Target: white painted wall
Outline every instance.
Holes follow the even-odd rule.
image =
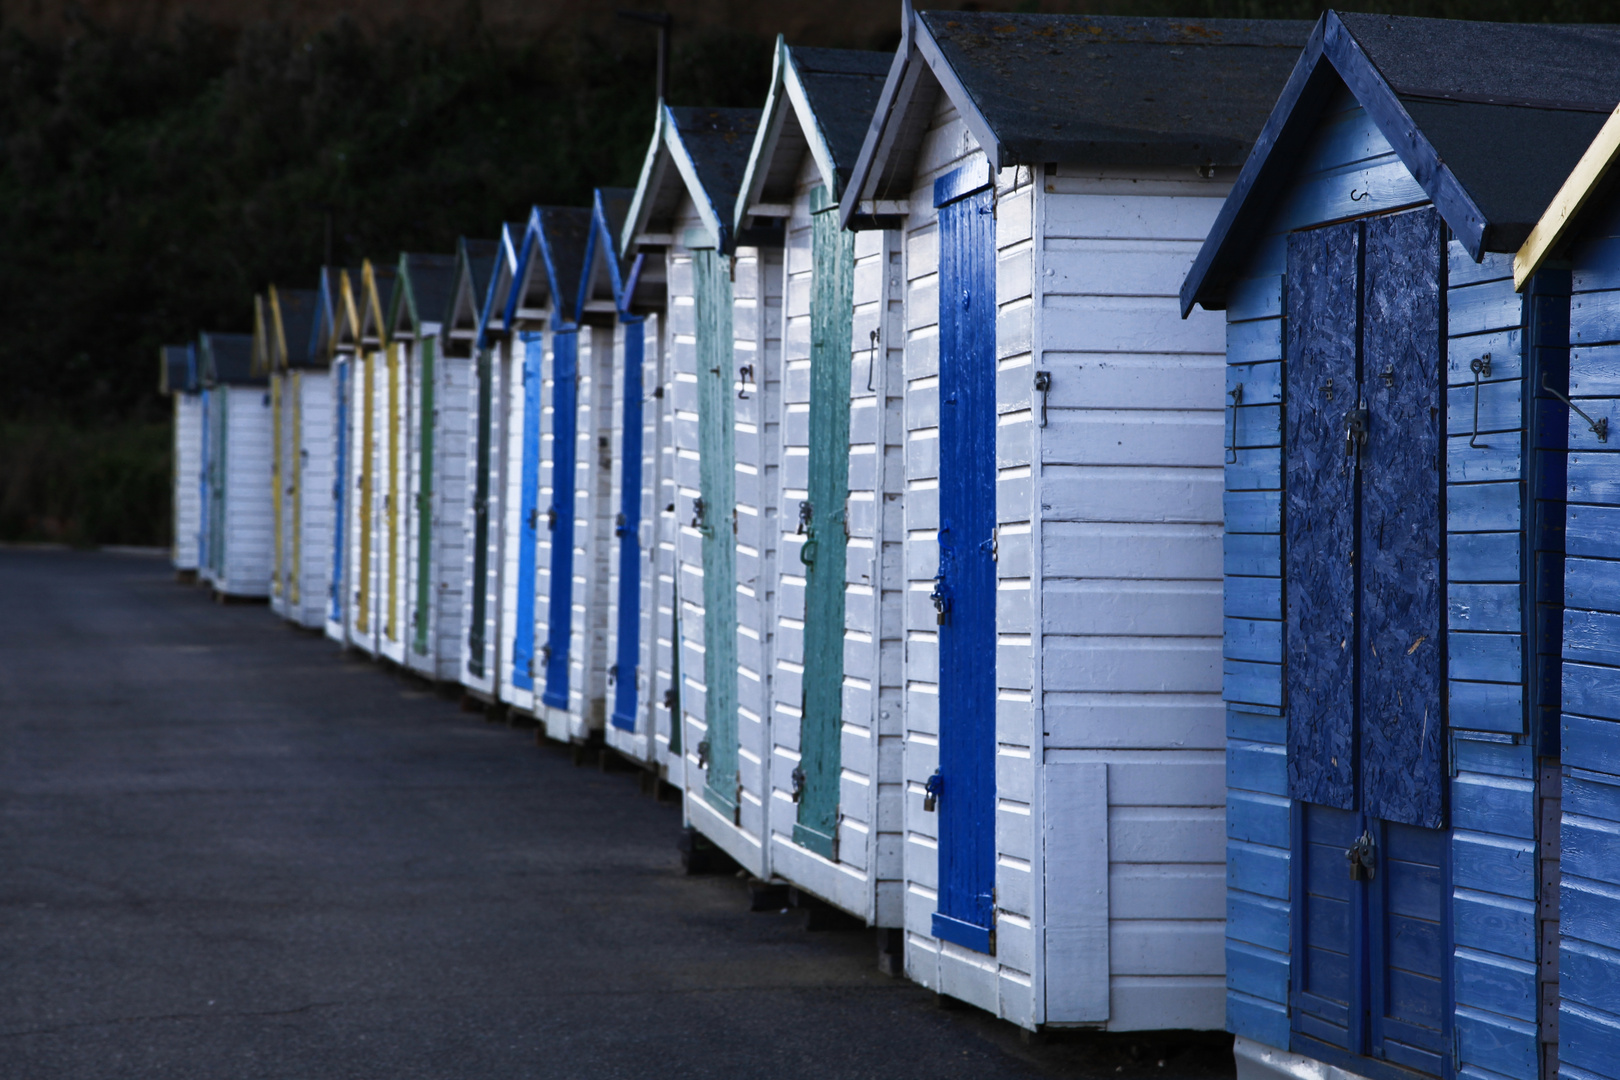
[[[579,367],[576,442],[569,698],[569,738],[582,741],[604,727],[608,688],[608,667],[613,662],[607,651],[609,602],[608,589],[617,505],[612,502],[614,402],[613,349],[614,328],[585,326],[579,330]]]
[[[333,376],[328,371],[303,370],[292,373],[293,426],[289,473],[284,486],[292,491],[284,513],[293,539],[286,555],[294,577],[289,594],[289,617],[301,625],[313,628],[324,627],[329,609],[329,584],[331,575],[334,507],[332,492],[334,479],[335,409]]]
[[[198,569],[199,531],[202,525],[202,511],[198,479],[201,467],[202,443],[202,408],[199,394],[174,393],[173,437],[172,539],[171,562],[177,570],[194,570]]]
[[[467,527],[471,496],[466,480],[470,466],[468,452],[476,433],[472,398],[475,371],[472,359],[446,356],[442,337],[436,361],[434,467],[436,472],[433,497],[433,611],[430,617],[433,678],[450,683],[462,680],[465,669],[462,659],[466,636],[465,606],[467,599],[465,563],[471,549],[472,533]]]
[[[270,479],[271,451],[271,411],[266,387],[216,387],[216,399],[227,398],[226,423],[224,558],[215,585],[219,592],[232,596],[259,597],[269,596],[272,561],[273,522]]]

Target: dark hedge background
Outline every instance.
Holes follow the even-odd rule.
[[[486,25],[473,5],[443,20],[367,29],[342,14],[316,31],[266,25],[226,26],[184,17],[164,33],[129,34],[70,19],[67,33],[0,27],[0,539],[137,544],[168,543],[169,405],[157,395],[157,346],[209,329],[249,330],[252,295],[270,282],[308,288],[330,242],[333,261],[391,260],[399,250],[450,251],[458,234],[493,235],[500,221],[523,217],[533,203],[584,203],[597,184],[633,185],[651,129],[655,35],[652,29],[595,15],[538,40]],[[718,3],[713,18],[675,29],[670,98],[676,104],[761,105],[771,69],[771,36],[731,27]],[[1597,3],[1435,0],[1355,6],[1399,13],[1537,21],[1620,21],[1620,0]],[[1286,0],[1197,0],[1121,3],[1005,4],[1008,9],[1212,16],[1315,18],[1324,5]],[[898,2],[893,33],[814,43],[889,48],[898,39]]]

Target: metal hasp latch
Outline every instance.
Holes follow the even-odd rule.
[[[801,799],[805,785],[805,774],[801,766],[796,766],[791,773],[791,781],[792,785],[791,798],[794,803],[798,803]]]
[[[1582,410],[1568,397],[1547,384],[1547,375],[1543,371],[1541,383],[1542,389],[1552,394],[1580,416],[1588,424],[1589,428],[1596,436],[1599,442],[1607,443],[1609,423],[1607,416],[1595,421]]]
[[[1345,413],[1346,437],[1346,455],[1354,454],[1358,450],[1365,447],[1370,423],[1370,414],[1364,403]]]
[[[701,530],[706,527],[705,512],[705,500],[701,497],[693,498],[693,515],[690,526],[695,529]]]
[[[943,777],[937,768],[926,783],[923,804],[923,811],[928,812],[935,812],[938,801],[942,794],[943,784]]]
[[[627,535],[628,532],[626,515],[621,512],[616,515],[615,522],[615,535],[620,536]]]
[[[1051,371],[1039,370],[1034,373],[1034,390],[1041,394],[1041,409],[1039,426],[1043,428],[1047,427],[1047,403],[1052,384]]]
[[[706,768],[709,762],[710,744],[708,740],[704,739],[698,743],[697,749],[698,759],[697,764],[700,769]]]
[[[1372,881],[1375,875],[1376,864],[1375,843],[1369,831],[1364,830],[1363,834],[1346,850],[1346,857],[1349,863],[1350,879],[1356,881]]]
[[[554,505],[547,510],[547,525],[548,531],[554,531],[556,527],[558,519],[558,511]]]
[[[936,625],[947,625],[952,603],[943,590],[943,583],[936,577],[936,585],[929,597],[936,610]]]

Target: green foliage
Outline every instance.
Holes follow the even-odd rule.
[[[89,427],[57,422],[0,423],[0,540],[58,542],[82,545],[105,543],[154,546],[170,542],[171,428],[164,421]]]

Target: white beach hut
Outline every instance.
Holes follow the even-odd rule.
[[[202,450],[203,446],[203,414],[195,345],[168,345],[160,349],[160,392],[173,398],[172,486],[171,493],[171,562],[180,581],[196,581],[200,551]]]
[[[677,551],[681,775],[688,823],[757,877],[769,876],[769,710],[777,524],[777,475],[781,251],[775,236],[735,235],[733,211],[761,112],[753,109],[676,108],[660,105],[654,133],[620,243],[625,257],[663,258],[668,285],[666,338],[674,421]]]
[[[355,478],[352,466],[354,417],[353,390],[355,379],[353,349],[341,341],[339,325],[346,317],[342,286],[343,269],[323,266],[317,286],[311,341],[311,360],[331,372],[332,420],[327,455],[331,463],[330,533],[327,542],[328,567],[326,585],[325,636],[341,645],[347,643],[353,598],[351,551],[353,500],[355,496]]]
[[[885,515],[899,525],[901,428],[898,232],[847,232],[838,219],[838,200],[854,165],[893,59],[886,53],[789,47],[779,40],[772,84],[735,213],[740,230],[770,218],[785,224],[777,582],[770,708],[770,864],[773,874],[880,927],[901,926],[901,683],[902,613],[900,530],[880,528]]]
[[[437,682],[458,679],[465,526],[467,419],[471,363],[467,357],[447,358],[443,351],[443,331],[457,271],[457,255],[400,254],[388,333],[404,385],[401,442],[404,456],[401,504],[403,572],[397,578],[395,604],[405,616],[405,666]]]
[[[900,230],[903,366],[904,423],[902,804],[891,819],[903,846],[905,971],[916,981],[1026,1027],[1088,1024],[1117,1030],[1223,1026],[1224,831],[1221,584],[1223,327],[1217,318],[1178,319],[1177,290],[1310,30],[1308,24],[913,12],[906,10],[901,44],[839,210],[847,226]]]
[[[358,348],[363,362],[375,382],[370,406],[373,436],[372,546],[370,583],[375,654],[397,665],[405,663],[407,614],[403,606],[405,569],[405,494],[408,489],[409,452],[404,439],[409,386],[401,345],[390,337],[390,315],[397,278],[397,267],[366,260],[362,265]]]
[[[265,599],[269,596],[272,552],[271,463],[271,428],[267,379],[252,374],[252,334],[201,333],[198,350],[201,379],[209,394],[205,500],[207,579],[220,599]]]
[[[321,629],[327,618],[332,557],[334,456],[334,410],[333,379],[321,348],[320,295],[316,290],[292,290],[269,287],[266,305],[273,378],[280,379],[280,429],[281,557],[284,617],[301,626]]]
[[[663,258],[640,255],[627,261],[619,255],[619,242],[634,192],[609,187],[596,190],[581,295],[581,322],[612,337],[612,403],[608,424],[610,469],[608,507],[612,522],[606,594],[606,655],[609,662],[604,739],[611,749],[667,778],[671,747],[680,747],[673,719],[675,656],[674,558],[676,527],[670,402],[665,362],[665,279]]]

